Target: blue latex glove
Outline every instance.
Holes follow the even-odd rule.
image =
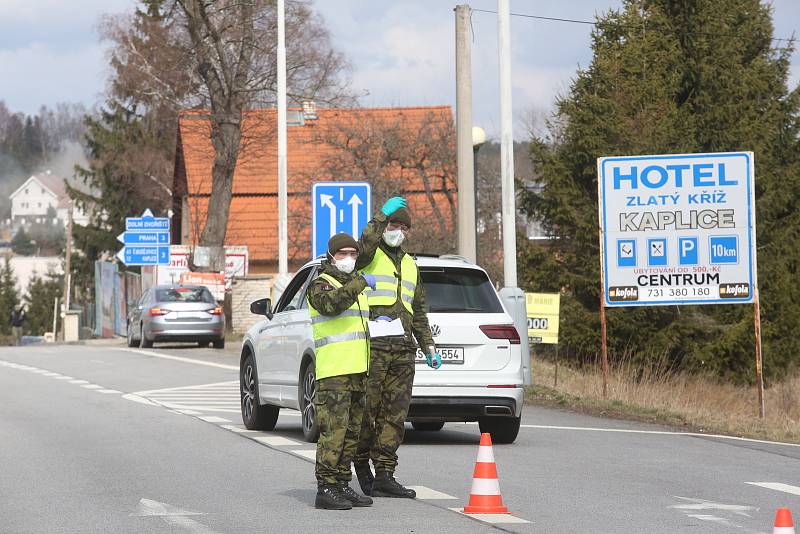
[[[367,284],[371,289],[375,290],[376,288],[376,279],[374,275],[370,274],[362,274],[362,276],[365,280]]]
[[[391,215],[399,209],[406,207],[407,203],[406,199],[402,197],[393,197],[386,201],[386,202],[381,209],[382,213],[387,216]]]
[[[380,316],[376,318],[376,321],[391,321],[391,319],[389,317],[385,316]]]
[[[432,368],[436,369],[440,368],[442,364],[441,355],[436,351],[435,351],[434,347],[430,347],[426,355],[427,365]]]

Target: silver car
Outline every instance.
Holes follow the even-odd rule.
[[[201,347],[213,343],[214,348],[224,348],[225,340],[225,318],[223,308],[219,305],[206,287],[190,285],[159,285],[146,290],[129,313],[127,323],[127,334],[128,346],[152,347],[154,342],[171,341],[197,342]]]
[[[522,358],[519,334],[484,270],[460,256],[447,255],[439,257],[417,255],[416,260],[427,295],[428,316],[434,340],[442,356],[442,367],[437,370],[430,369],[422,352],[418,350],[411,404],[407,418],[417,431],[438,431],[446,422],[477,421],[481,432],[490,432],[494,443],[512,443],[519,432],[524,393]],[[319,432],[313,400],[316,392],[314,340],[306,297],[307,285],[317,276],[321,257],[304,265],[290,282],[275,306],[267,298],[251,303],[251,312],[265,317],[247,332],[243,341],[240,369],[242,419],[248,429],[273,430],[281,408],[299,409],[304,437],[309,441],[315,441]]]

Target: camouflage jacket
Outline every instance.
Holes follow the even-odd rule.
[[[413,315],[409,313],[399,299],[391,306],[370,306],[370,319],[380,316],[387,316],[393,319],[400,318],[406,332],[404,346],[408,350],[416,350],[417,344],[423,349],[434,344],[428,320],[425,291],[420,277],[417,282],[412,305]],[[362,269],[371,263],[378,248],[382,250],[393,262],[398,272],[402,258],[406,253],[401,247],[390,247],[383,241],[382,236],[388,224],[388,217],[381,212],[366,225],[359,239],[359,255],[356,265],[356,269]],[[397,342],[386,339],[376,338],[372,340],[373,347],[384,349]]]
[[[366,281],[355,270],[350,274],[344,273],[340,271],[328,261],[324,260],[321,265],[320,274],[326,274],[332,277],[342,284],[341,288],[336,288],[322,278],[318,277],[312,281],[307,293],[309,304],[322,315],[335,316],[352,306],[366,286]]]

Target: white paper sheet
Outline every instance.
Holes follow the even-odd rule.
[[[400,336],[404,335],[404,329],[400,319],[396,319],[391,321],[368,321],[368,326],[371,338],[390,336]]]

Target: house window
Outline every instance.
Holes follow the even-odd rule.
[[[26,196],[29,192],[29,190],[27,187],[25,190],[25,191]]]
[[[40,201],[38,204],[39,209],[40,208],[42,207],[42,203]]]
[[[41,193],[44,194],[45,194],[45,189],[43,188],[41,188]]]

